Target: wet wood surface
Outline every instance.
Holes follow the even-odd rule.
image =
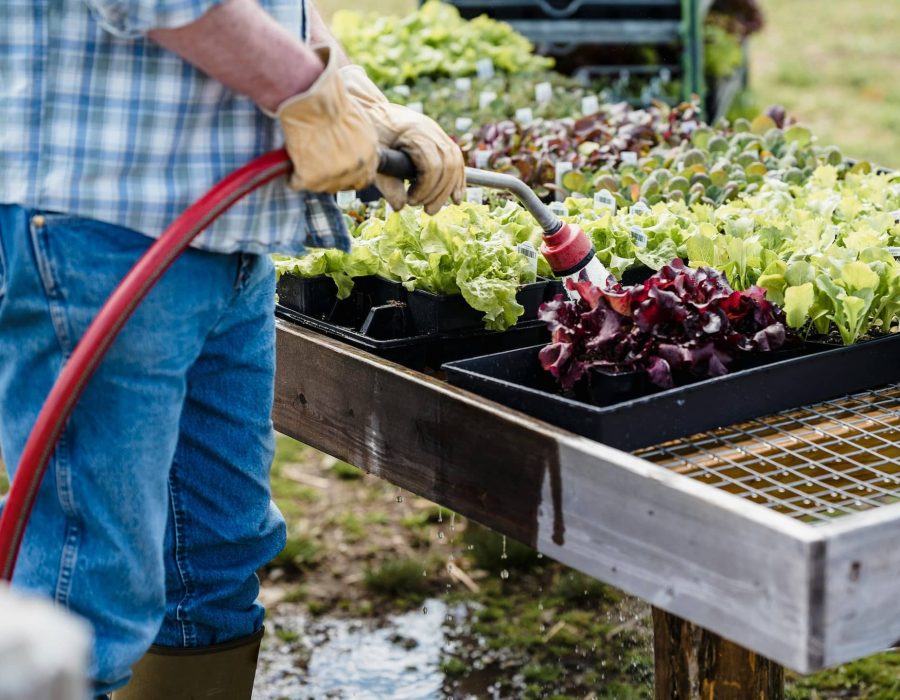
[[[784,700],[784,669],[775,663],[678,617],[654,608],[653,613],[656,690],[656,700]]]

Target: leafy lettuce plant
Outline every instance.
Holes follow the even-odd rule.
[[[331,30],[354,62],[364,67],[372,80],[384,88],[413,82],[423,77],[462,77],[476,74],[478,59],[490,59],[497,72],[512,74],[537,72],[552,67],[553,60],[536,55],[530,42],[507,24],[483,15],[470,21],[463,19],[456,7],[434,0],[430,0],[411,13],[403,17],[343,10],[334,13]]]
[[[540,318],[547,323],[552,335],[551,343],[540,351],[541,365],[554,376],[563,388],[568,390],[595,370],[611,373],[642,372],[655,386],[671,388],[678,379],[705,378],[726,374],[734,361],[742,354],[775,350],[784,343],[786,332],[781,311],[766,299],[763,290],[754,287],[742,292],[732,290],[722,274],[710,268],[689,268],[676,259],[642,284],[628,287],[613,283],[603,290],[586,282],[570,283],[579,296],[574,302],[561,296],[541,307]]]

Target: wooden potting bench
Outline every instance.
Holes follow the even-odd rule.
[[[630,454],[572,434],[449,385],[438,377],[413,371],[279,320],[274,424],[279,431],[533,547],[548,556],[649,602],[654,607],[656,699],[765,700],[784,697],[783,666],[805,674],[898,645],[900,628],[900,386],[892,386],[751,421]]]

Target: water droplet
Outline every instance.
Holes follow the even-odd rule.
[[[474,550],[474,546],[473,544],[469,544],[467,547],[468,550]]]
[[[424,576],[422,577],[427,577],[427,570],[423,570],[422,575]]]
[[[438,539],[442,540],[444,539],[444,535],[443,531],[439,531],[437,537],[438,535]]]
[[[443,522],[443,509],[439,507],[438,512],[438,522],[441,523]]]
[[[544,557],[545,556],[541,553],[538,553],[537,556],[538,559],[543,559]]]
[[[502,548],[501,559],[507,559],[507,540],[506,535],[502,536]]]
[[[505,580],[509,578],[509,571],[505,569],[503,569],[500,573],[500,577]]]
[[[455,531],[455,521],[456,515],[455,511],[451,511],[451,523],[450,525],[451,531]]]

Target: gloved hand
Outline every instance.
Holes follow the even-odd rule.
[[[283,102],[273,116],[279,119],[285,136],[286,148],[295,167],[289,185],[296,190],[334,193],[341,190],[362,189],[374,182],[378,161],[378,139],[375,129],[356,101],[350,98],[328,48],[315,49],[325,65],[324,71],[308,90]]]
[[[368,77],[362,67],[351,64],[339,70],[350,94],[375,128],[381,146],[405,151],[415,164],[417,174],[415,182],[408,192],[401,180],[381,175],[376,176],[375,184],[393,208],[399,211],[405,204],[424,205],[427,214],[435,214],[450,199],[457,204],[462,200],[465,188],[464,160],[460,149],[433,119],[400,105],[392,104]]]

